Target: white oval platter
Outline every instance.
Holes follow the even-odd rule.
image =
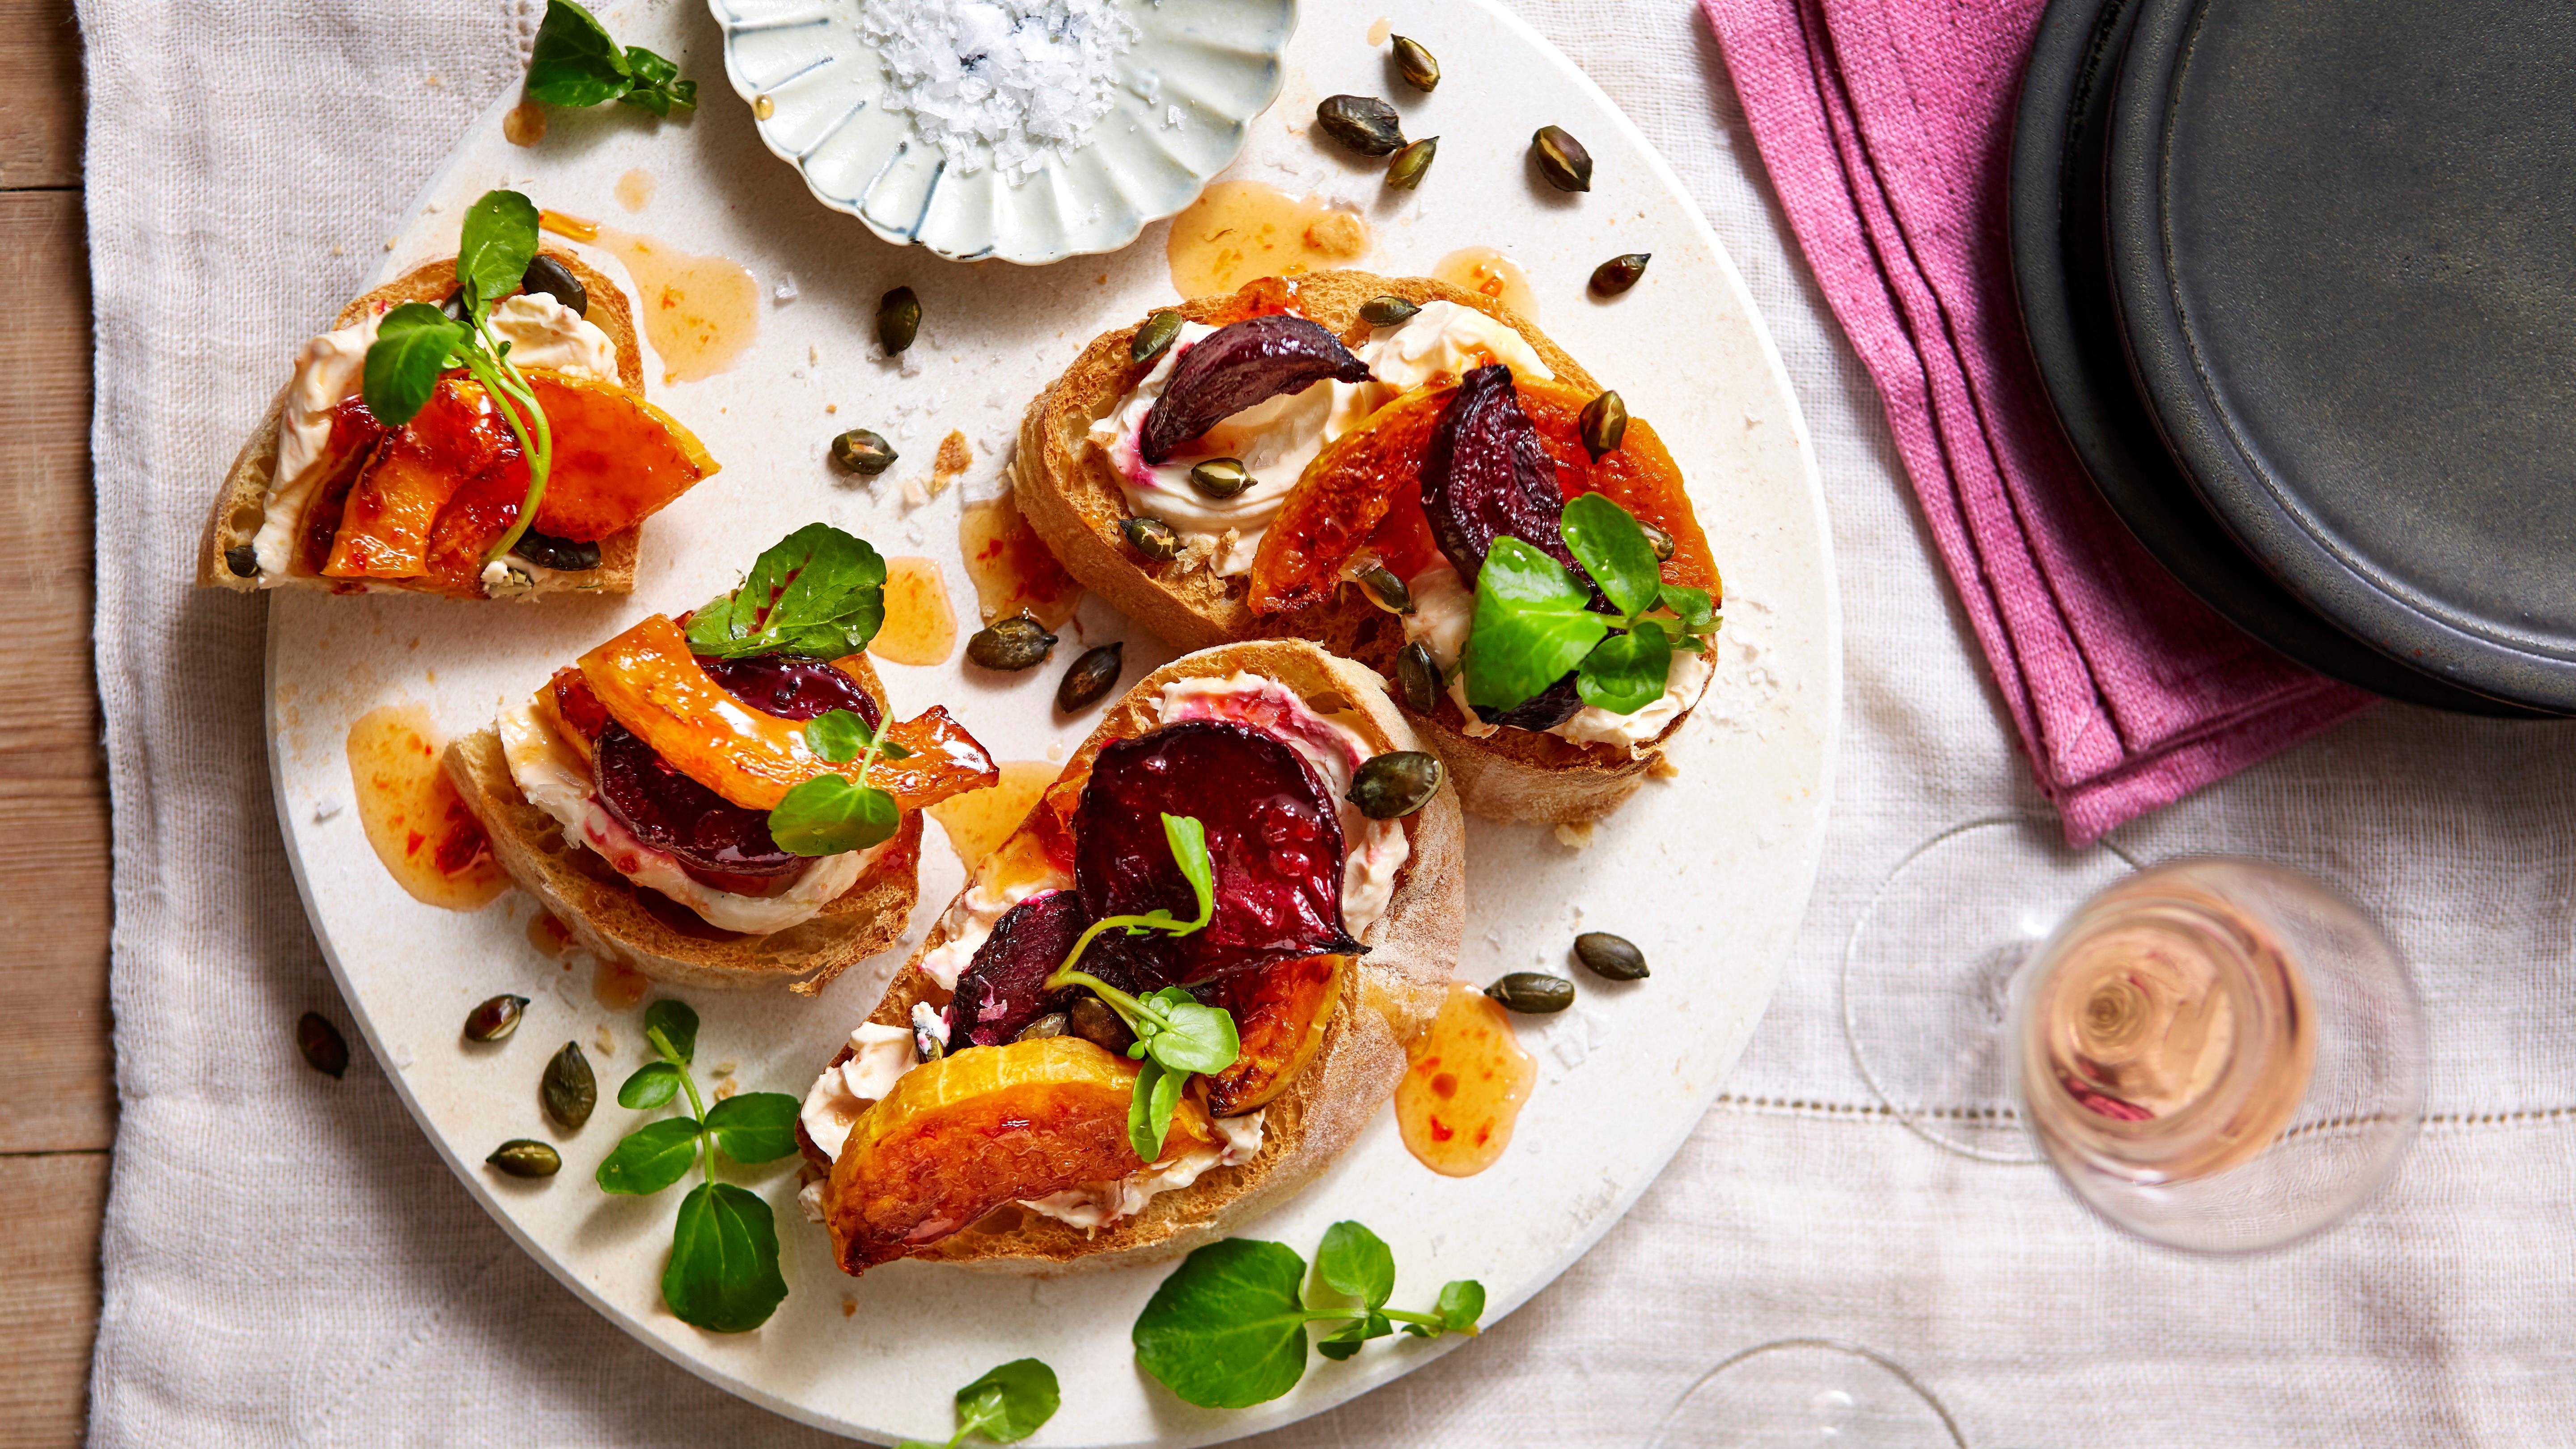
[[[506,142],[498,104],[426,190],[384,260],[388,274],[450,251],[460,208],[494,185],[750,268],[763,288],[758,339],[731,370],[697,383],[655,384],[652,396],[697,432],[725,469],[648,525],[634,597],[475,606],[413,597],[271,596],[269,719],[277,803],[306,907],[362,1033],[469,1192],[566,1285],[651,1348],[755,1404],[856,1437],[946,1436],[952,1391],[1000,1361],[1032,1354],[1056,1367],[1068,1395],[1036,1445],[1207,1444],[1292,1423],[1475,1341],[1381,1341],[1344,1365],[1317,1360],[1290,1396],[1238,1413],[1182,1405],[1135,1369],[1127,1333],[1164,1265],[1038,1279],[901,1263],[850,1281],[796,1209],[793,1166],[737,1174],[776,1207],[790,1298],[759,1332],[710,1336],[674,1320],[657,1295],[678,1193],[638,1200],[599,1193],[591,1171],[638,1118],[609,1099],[639,1058],[640,1012],[604,1009],[588,981],[531,946],[524,897],[462,915],[415,904],[373,859],[355,813],[343,742],[352,719],[382,703],[422,703],[451,736],[486,725],[498,705],[644,614],[699,605],[792,527],[823,518],[898,554],[937,558],[970,630],[973,594],[955,542],[960,494],[995,490],[1021,408],[1091,337],[1172,299],[1160,224],[1126,252],[1039,268],[950,264],[879,240],[813,202],[719,89],[694,121],[659,125],[618,107],[558,116],[535,149]],[[1699,1121],[1770,998],[1813,879],[1840,719],[1839,613],[1820,487],[1785,372],[1737,273],[1673,174],[1592,83],[1523,23],[1485,0],[1309,0],[1287,54],[1284,95],[1255,125],[1234,175],[1356,199],[1376,235],[1366,266],[1406,275],[1468,244],[1503,247],[1535,280],[1539,323],[1656,425],[1685,469],[1728,585],[1717,683],[1674,750],[1679,778],[1651,782],[1580,850],[1543,828],[1471,822],[1466,977],[1537,967],[1581,976],[1577,1006],[1520,1027],[1543,1072],[1509,1152],[1482,1176],[1447,1180],[1415,1164],[1384,1113],[1333,1171],[1248,1231],[1311,1253],[1328,1223],[1357,1217],[1393,1244],[1404,1305],[1461,1276],[1483,1281],[1496,1320],[1540,1291],[1618,1219]],[[950,665],[884,669],[902,713],[945,702],[1003,759],[1057,758],[1093,723],[1056,715],[1051,690],[1074,645],[1124,637],[1129,682],[1171,654],[1093,600],[1049,667],[1001,682]],[[702,1064],[731,1060],[742,1088],[802,1092],[909,948],[852,970],[817,998],[696,991]],[[1391,93],[1384,52],[1365,37],[1379,15],[1436,50],[1448,76],[1435,96],[1393,91],[1412,134],[1441,134],[1439,161],[1419,193],[1381,192],[1376,170],[1309,135],[1315,102],[1333,92]],[[629,3],[606,13],[619,35],[713,76],[721,39],[702,10]],[[565,1040],[581,1041],[602,1078],[602,1107],[579,1134],[554,1133],[537,1111],[541,1065]],[[1598,162],[1594,191],[1578,199],[1543,189],[1523,155],[1536,116],[1581,136]],[[1651,981],[1616,987],[1570,970],[1570,937],[1597,927],[1638,940],[1656,969]],[[871,487],[836,474],[824,455],[830,436],[853,425],[886,432],[905,456]],[[898,365],[870,341],[876,298],[899,283],[921,294],[923,338]],[[534,997],[525,1026],[499,1048],[466,1047],[458,1030],[471,1005],[501,990]],[[500,1141],[524,1134],[558,1142],[565,1170],[543,1183],[509,1180],[481,1165]],[[941,436],[963,432],[977,459],[962,489],[910,504]],[[1650,251],[1648,280],[1618,302],[1588,300],[1583,282],[1605,256]],[[913,940],[958,886],[961,871],[931,829]],[[621,176],[649,172],[653,199],[631,213],[616,198]]]

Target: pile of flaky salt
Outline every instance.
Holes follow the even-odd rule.
[[[887,74],[884,108],[911,114],[918,135],[941,150],[953,171],[971,175],[989,161],[1002,177],[1016,186],[1054,160],[1088,143],[1093,126],[1114,107],[1117,62],[1140,36],[1114,0],[864,0],[857,25],[862,38],[879,49]]]

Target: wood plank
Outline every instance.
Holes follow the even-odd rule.
[[[98,1249],[110,1160],[105,1153],[84,1153],[0,1158],[0,1221],[9,1225],[0,1238],[0,1324],[5,1324],[7,1373],[0,1373],[0,1449],[68,1449],[84,1439],[87,1378],[99,1304]]]
[[[0,712],[0,775],[84,776],[99,773],[97,715],[89,655],[92,530],[87,448],[91,385],[88,278],[79,192],[0,192],[0,319],[4,319],[9,361],[0,378],[0,492],[0,557],[11,561],[0,573],[0,677],[11,681],[11,708]]]
[[[0,188],[76,186],[80,183],[83,98],[80,41],[72,0],[0,0]]]
[[[0,938],[11,943],[0,955],[0,996],[12,1004],[0,1017],[0,1060],[8,1061],[9,1090],[0,1093],[0,1151],[17,1152],[105,1148],[113,1139],[116,1115],[106,949],[110,924],[107,791],[102,778],[57,779],[0,778],[0,875],[14,883],[0,898]]]

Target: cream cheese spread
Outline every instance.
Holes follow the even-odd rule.
[[[1186,322],[1151,371],[1088,433],[1118,471],[1131,514],[1160,518],[1208,556],[1217,574],[1231,576],[1249,572],[1263,535],[1305,469],[1329,442],[1349,432],[1396,395],[1442,376],[1455,377],[1497,360],[1511,366],[1517,375],[1551,380],[1554,375],[1519,333],[1477,310],[1447,301],[1432,301],[1400,325],[1376,328],[1354,353],[1370,369],[1371,381],[1353,385],[1327,380],[1232,415],[1204,435],[1204,449],[1151,465],[1142,458],[1139,439],[1145,418],[1162,395],[1182,354],[1217,329]],[[1236,457],[1253,477],[1253,484],[1231,499],[1207,499],[1188,481],[1192,466],[1211,457]]]
[[[504,706],[498,721],[508,770],[524,797],[559,821],[567,838],[592,849],[628,880],[687,906],[716,928],[751,935],[770,934],[808,921],[852,887],[889,842],[865,850],[815,858],[788,889],[774,896],[754,896],[721,890],[690,876],[675,857],[641,842],[598,801],[589,771],[525,701]]]
[[[383,313],[379,310],[355,324],[314,337],[301,346],[281,409],[277,455],[264,505],[262,526],[253,540],[261,587],[272,587],[286,579],[301,519],[313,491],[324,476],[333,418],[341,404],[362,391],[365,355],[377,336]],[[508,344],[516,365],[617,380],[615,346],[602,329],[549,296],[520,294],[498,303],[490,317],[493,332]]]

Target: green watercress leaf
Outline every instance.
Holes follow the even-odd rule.
[[[669,1044],[678,1062],[684,1065],[692,1062],[700,1023],[698,1016],[686,1003],[673,999],[657,999],[647,1009],[644,1020],[647,1032],[658,1031]]]
[[[694,652],[721,658],[738,658],[772,653],[831,659],[862,651],[882,625],[885,563],[871,545],[825,523],[802,527],[759,556],[743,586],[697,610],[686,632]]]
[[[664,1301],[681,1320],[708,1331],[732,1333],[755,1329],[771,1316],[788,1291],[779,1268],[779,1247],[770,1205],[749,1190],[728,1183],[701,1183],[683,1199],[675,1227],[672,1254],[662,1282]]]
[[[1582,661],[1610,630],[1607,617],[1587,610],[1591,592],[1571,572],[1528,543],[1508,536],[1496,539],[1477,578],[1475,611],[1464,658],[1469,703],[1497,710],[1513,708],[1539,695]]]
[[[848,709],[833,709],[809,721],[804,730],[805,741],[815,754],[831,764],[845,763],[860,756],[870,743],[872,732],[862,717]]]
[[[1058,1378],[1048,1365],[1032,1357],[1001,1364],[957,1392],[956,1399],[960,1437],[971,1432],[996,1443],[1012,1443],[1026,1438],[1047,1422],[1061,1406]]]
[[[697,1119],[682,1117],[652,1122],[625,1137],[596,1170],[595,1178],[602,1191],[627,1195],[649,1195],[663,1190],[683,1179],[696,1164],[702,1128]]]
[[[1396,1269],[1391,1249],[1377,1234],[1356,1221],[1346,1220],[1333,1224],[1324,1235],[1316,1255],[1316,1273],[1329,1288],[1359,1302],[1370,1311],[1383,1308],[1393,1293]]]
[[[1564,506],[1560,525],[1566,545],[1611,604],[1631,618],[1655,606],[1661,587],[1660,564],[1642,529],[1632,515],[1607,496],[1594,493],[1577,496]]]
[[[1486,1293],[1481,1283],[1475,1280],[1455,1280],[1444,1285],[1437,1298],[1437,1310],[1446,1332],[1474,1335],[1479,1332],[1478,1323],[1486,1305]]]
[[[1582,660],[1577,679],[1577,691],[1584,703],[1621,715],[1630,715],[1665,696],[1671,661],[1670,639],[1658,622],[1641,620],[1627,633],[1609,635]]]
[[[1129,1106],[1128,1131],[1130,1147],[1147,1163],[1157,1161],[1162,1153],[1170,1124],[1187,1080],[1187,1074],[1168,1070],[1150,1054],[1141,1065]]]
[[[1373,1310],[1354,1318],[1337,1330],[1316,1342],[1315,1349],[1329,1359],[1342,1362],[1357,1354],[1367,1340],[1392,1335],[1393,1325],[1384,1313]]]
[[[1711,593],[1705,589],[1667,583],[1660,588],[1660,603],[1677,617],[1685,630],[1696,633],[1713,629],[1718,622]]]
[[[431,398],[441,375],[453,365],[454,355],[471,345],[469,329],[431,304],[414,302],[399,306],[386,313],[363,362],[362,393],[369,412],[387,428],[401,428],[416,416]]]
[[[1306,1265],[1292,1249],[1275,1242],[1229,1238],[1196,1250],[1157,1287],[1130,1334],[1141,1367],[1187,1403],[1214,1408],[1244,1408],[1281,1397],[1300,1381],[1308,1359],[1307,1313],[1298,1296]]]
[[[736,1162],[748,1164],[770,1163],[800,1151],[795,1134],[800,1106],[799,1099],[781,1092],[747,1092],[713,1103],[706,1112],[705,1127],[719,1149]]]
[[[681,1075],[678,1067],[667,1061],[655,1061],[646,1064],[629,1076],[619,1089],[617,1099],[620,1106],[632,1109],[647,1109],[659,1106],[671,1100],[681,1089]]]
[[[1214,906],[1212,859],[1207,846],[1203,823],[1198,818],[1164,813],[1161,817],[1169,847],[1177,864],[1192,887],[1199,908],[1196,921],[1186,927],[1174,929],[1172,935],[1188,934],[1202,928],[1212,919]]]
[[[1240,1041],[1237,1026],[1227,1011],[1198,1002],[1184,987],[1165,987],[1144,999],[1160,1007],[1165,1020],[1146,1040],[1150,1057],[1179,1074],[1223,1072],[1240,1057]]]
[[[600,21],[574,0],[550,0],[536,35],[525,87],[527,97],[544,105],[566,108],[584,108],[622,97],[633,85],[633,65]]]
[[[839,774],[826,774],[795,785],[767,817],[773,839],[782,850],[805,856],[824,856],[871,847],[892,837],[899,825],[900,813],[892,796],[875,787],[856,785]]]
[[[629,88],[617,98],[620,102],[646,110],[657,117],[666,118],[673,109],[695,109],[697,85],[694,80],[681,79],[677,65],[669,59],[640,46],[628,46],[624,53],[632,79]]]
[[[528,197],[515,191],[495,190],[482,195],[463,215],[456,269],[468,310],[479,312],[518,288],[539,247],[538,209]]]

